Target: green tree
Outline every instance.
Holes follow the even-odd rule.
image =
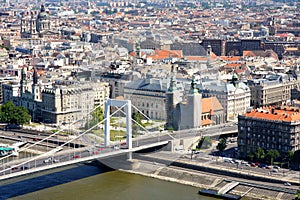
[[[142,114],[141,116],[140,112],[133,112],[132,115],[132,119],[139,124],[142,125]]]
[[[291,163],[293,162],[294,156],[294,152],[290,150],[286,153],[288,154],[285,156],[288,162],[288,168],[289,168]]]
[[[4,123],[22,125],[26,123],[29,123],[31,118],[27,109],[21,106],[16,106],[13,102],[9,101],[5,102],[0,108],[0,121]]]
[[[133,135],[137,135],[139,130],[140,130],[141,127],[139,126],[143,126],[142,121],[142,114],[141,116],[140,112],[133,112],[132,115],[132,119],[134,120],[132,124],[132,133]]]
[[[278,150],[275,150],[271,149],[270,151],[269,149],[266,155],[268,159],[269,157],[270,161],[270,164],[273,165],[273,160],[274,160],[280,156],[280,152],[279,154]]]
[[[300,200],[300,189],[298,189],[296,193],[296,197],[295,200]]]
[[[255,153],[255,158],[259,161],[260,161],[265,158],[265,153],[263,149],[259,147]]]
[[[219,150],[217,151],[223,152],[227,146],[226,139],[224,138],[222,138],[219,142],[216,148]]]
[[[88,121],[85,125],[86,130],[87,129],[90,128],[94,126],[100,122],[104,119],[104,115],[103,108],[100,106],[97,108],[91,113],[92,119]]]
[[[198,143],[198,144],[196,148],[199,149],[206,149],[212,146],[212,141],[210,137],[206,136],[204,136]]]

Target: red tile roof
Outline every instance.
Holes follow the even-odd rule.
[[[300,120],[300,117],[299,108],[295,107],[282,106],[280,107],[270,107],[259,109],[253,110],[244,114],[244,116],[252,118],[263,119],[273,121],[277,121],[294,122]]]

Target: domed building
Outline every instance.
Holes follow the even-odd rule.
[[[49,31],[51,30],[51,22],[47,13],[44,5],[41,5],[40,11],[29,11],[22,13],[21,26],[21,37],[24,38],[40,38],[47,37],[47,36],[55,34],[53,31]]]

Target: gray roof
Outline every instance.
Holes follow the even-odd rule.
[[[169,79],[140,79],[133,81],[126,84],[125,87],[127,89],[144,90],[162,92],[166,92],[169,86]]]

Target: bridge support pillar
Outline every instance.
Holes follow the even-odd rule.
[[[105,139],[104,143],[106,147],[110,145],[110,102],[107,102],[111,100],[109,99],[105,101],[105,104],[104,117],[106,120],[105,119],[104,134],[104,141]]]
[[[132,160],[132,152],[128,152],[127,155],[127,160],[130,160],[128,161]]]
[[[106,147],[110,145],[110,106],[123,107],[125,107],[126,115],[126,144],[128,149],[131,149],[132,147],[132,120],[131,101],[129,100],[122,100],[108,99],[105,101],[105,105],[104,116],[106,120],[105,119],[104,129],[105,145]]]
[[[129,100],[127,100],[126,111],[126,144],[128,149],[131,149],[132,147],[132,119],[131,121],[132,117],[131,106],[131,101]]]

